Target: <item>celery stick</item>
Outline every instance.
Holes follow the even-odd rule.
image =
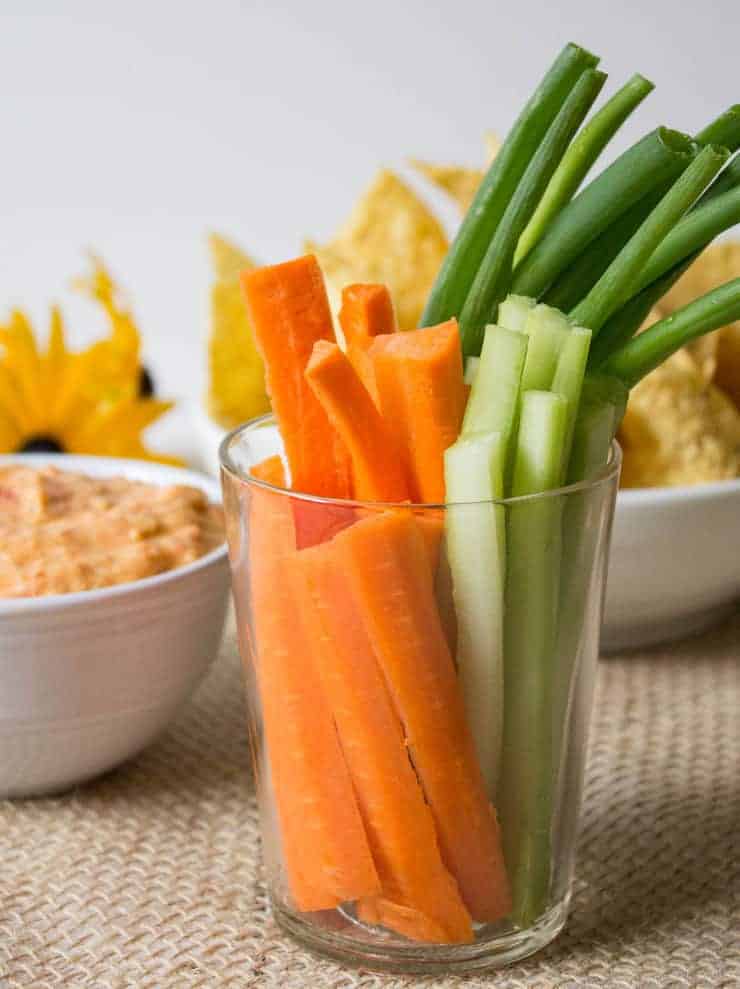
[[[504,438],[504,443],[508,447],[516,412],[520,385],[528,345],[527,337],[520,333],[490,324],[486,329],[479,367],[468,402],[462,428],[463,435],[473,432],[501,432]]]
[[[507,576],[505,598],[504,735],[498,798],[504,848],[513,896],[512,919],[522,927],[526,927],[546,910],[550,879],[550,837],[554,780],[551,724],[552,662],[556,636],[559,593],[561,499],[556,496],[515,502],[507,510]],[[523,394],[512,489],[515,496],[540,493],[559,485],[566,438],[568,403],[564,397],[550,392],[533,391]]]
[[[590,478],[607,464],[610,445],[617,431],[617,411],[614,405],[608,402],[583,402],[575,421],[566,483],[572,484]]]
[[[499,305],[497,324],[507,329],[523,332],[531,309],[535,306],[536,300],[530,297],[510,294]]]
[[[488,794],[494,800],[498,776],[503,722],[503,635],[505,556],[505,529],[504,508],[493,501],[503,497],[505,442],[501,433],[474,433],[460,439],[445,452],[445,476],[448,506],[446,514],[446,542],[457,621],[457,667],[469,721]]]
[[[575,326],[567,335],[561,350],[552,383],[552,391],[562,395],[568,400],[568,413],[564,455],[560,482],[565,483],[569,462],[575,423],[578,412],[592,335],[589,329]]]
[[[469,386],[473,386],[476,377],[480,366],[480,357],[470,356],[465,360],[464,377],[464,383]]]
[[[548,390],[551,386],[561,350],[570,331],[570,324],[564,314],[553,308],[540,303],[531,310],[525,326],[525,333],[530,339],[522,379],[522,392],[533,390]]]

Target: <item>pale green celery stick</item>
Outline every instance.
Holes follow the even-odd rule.
[[[585,675],[579,672],[591,585],[596,544],[603,535],[599,512],[594,509],[594,492],[585,490],[569,494],[564,503],[562,526],[562,557],[557,636],[553,659],[554,674],[552,695],[553,783],[556,795],[553,819],[553,849],[556,856],[563,837],[560,826],[564,819],[564,802],[574,799],[569,787],[578,763],[577,750],[569,750],[573,729],[571,720],[578,717],[576,701],[579,677]],[[569,482],[581,481],[596,476],[607,464],[612,440],[616,432],[624,400],[618,395],[614,396],[619,406],[596,394],[600,389],[589,386],[584,388],[573,436]]]
[[[522,334],[490,324],[485,331],[479,366],[467,405],[462,428],[462,435],[472,432],[501,432],[508,446],[516,411],[521,380],[528,344],[527,337]]]
[[[497,324],[507,329],[523,332],[531,309],[536,305],[536,299],[526,296],[510,294],[500,303],[497,318]]]
[[[587,402],[583,401],[575,421],[567,479],[568,485],[590,478],[607,464],[610,445],[617,431],[617,410],[611,402]]]
[[[453,597],[457,619],[457,667],[467,713],[488,795],[494,801],[498,779],[503,720],[503,632],[505,564],[505,530],[504,507],[493,503],[503,497],[505,443],[502,433],[472,433],[460,439],[445,452],[446,510],[446,547],[452,578]]]
[[[561,482],[564,483],[567,475],[575,423],[578,412],[592,335],[589,329],[581,327],[574,327],[568,333],[562,346],[552,383],[552,391],[564,395],[568,402],[568,419],[561,477]]]
[[[557,629],[562,501],[558,495],[513,503],[507,507],[507,575],[505,599],[504,736],[498,798],[504,848],[513,897],[512,921],[526,928],[547,909],[551,871],[551,845],[550,841],[554,781],[551,720],[553,656]],[[567,430],[568,402],[563,396],[550,392],[533,391],[523,394],[513,479],[514,496],[541,493],[559,485]]]
[[[569,494],[564,506],[562,531],[563,549],[561,572],[557,643],[554,655],[554,670],[552,700],[552,721],[554,785],[561,801],[570,799],[566,791],[569,760],[567,726],[570,720],[584,628],[590,576],[596,542],[601,536],[600,526],[592,513],[592,494],[585,492]],[[574,483],[594,477],[607,465],[611,446],[624,410],[627,394],[621,383],[603,377],[592,380],[590,375],[584,383],[580,405],[574,428],[567,483]],[[559,803],[555,816],[555,849],[559,838],[557,823],[563,815]]]
[[[522,392],[533,390],[550,390],[561,350],[570,331],[569,321],[560,311],[541,303],[531,310],[524,331],[529,338],[529,344],[522,379]]]
[[[464,377],[464,383],[469,386],[473,385],[480,366],[480,357],[470,356],[465,360]]]

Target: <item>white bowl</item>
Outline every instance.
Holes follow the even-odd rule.
[[[229,578],[226,548],[222,545],[200,559],[175,570],[128,584],[70,594],[0,600],[0,797],[37,795],[61,790],[107,771],[144,749],[166,726],[197,685],[217,654],[228,600]],[[203,490],[214,503],[221,500],[217,482],[188,470],[131,460],[77,456],[19,455],[0,457],[0,467],[20,461],[35,466],[48,464],[94,476],[121,476],[154,484],[190,484]]]
[[[733,610],[740,598],[740,483],[740,479],[689,487],[623,490],[618,496],[611,548],[602,643],[606,651],[637,647],[680,638],[701,630]]]

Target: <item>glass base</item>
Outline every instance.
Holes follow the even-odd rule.
[[[567,918],[569,900],[567,896],[548,910],[532,927],[522,931],[481,927],[477,930],[475,943],[460,945],[431,945],[400,938],[391,932],[359,922],[349,913],[344,914],[345,930],[332,929],[331,919],[325,927],[313,918],[309,921],[277,902],[272,902],[273,913],[279,926],[304,946],[316,954],[336,960],[351,966],[388,972],[423,974],[461,974],[506,966],[530,956],[550,943],[561,931]],[[340,918],[335,912],[333,923],[335,929]]]

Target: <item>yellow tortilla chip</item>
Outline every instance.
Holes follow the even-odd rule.
[[[740,411],[740,322],[736,322],[726,327],[720,332],[718,340],[716,361],[715,382],[732,400]]]
[[[434,185],[441,189],[455,201],[459,208],[461,213],[465,213],[471,204],[476,193],[484,173],[480,170],[451,165],[437,165],[412,158],[409,163]]]
[[[387,285],[393,297],[399,328],[403,330],[417,328],[429,292],[447,250],[448,242],[442,226],[418,196],[395,174],[387,170],[381,170],[368,190],[355,207],[348,221],[328,245],[307,242],[306,250],[317,256],[325,276],[333,311],[337,313],[342,287],[355,282],[379,282]]]
[[[619,437],[624,453],[622,483],[623,487],[644,487],[694,484],[740,477],[740,413],[722,391],[705,381],[690,354],[680,351],[649,375],[632,390]]]
[[[211,291],[211,331],[209,343],[209,376],[208,409],[213,418],[225,427],[231,427],[269,411],[270,403],[266,391],[264,365],[255,344],[238,278],[241,271],[255,267],[254,262],[234,244],[215,234],[208,239],[215,278]]]
[[[412,158],[409,163],[434,185],[441,189],[455,201],[463,214],[467,211],[473,200],[486,169],[474,169],[451,165],[437,165]],[[500,147],[500,142],[496,136],[489,133],[485,137],[487,156],[487,168]]]

